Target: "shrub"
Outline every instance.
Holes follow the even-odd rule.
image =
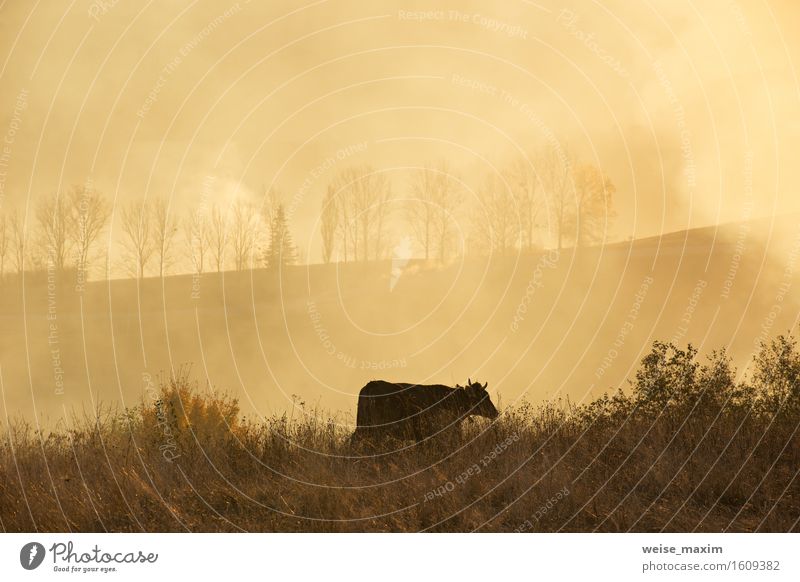
[[[754,361],[753,382],[760,411],[769,415],[775,415],[782,411],[787,415],[793,417],[800,412],[800,356],[795,338],[791,334],[787,336],[780,335],[768,343],[762,343],[761,348]]]
[[[179,369],[175,374],[162,379],[160,390],[152,404],[143,401],[133,417],[133,424],[139,427],[137,434],[145,444],[158,449],[167,457],[202,449],[217,448],[236,438],[240,430],[240,411],[237,399],[223,393],[214,392],[208,385],[202,392],[197,382],[190,381],[190,371],[188,367]]]

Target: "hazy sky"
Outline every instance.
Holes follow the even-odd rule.
[[[497,3],[462,1],[170,2],[54,2],[6,0],[0,3],[0,137],[5,140],[0,167],[0,204],[15,207],[34,197],[90,180],[115,201],[160,194],[174,199],[177,208],[198,203],[205,176],[217,177],[211,198],[226,200],[236,193],[257,197],[265,186],[276,185],[292,209],[295,239],[318,260],[313,226],[326,182],[344,165],[366,162],[393,172],[396,195],[404,196],[403,168],[445,158],[469,182],[552,138],[567,142],[584,158],[601,165],[618,187],[616,237],[638,236],[704,224],[799,210],[797,153],[800,142],[800,87],[795,67],[800,51],[800,4],[791,0],[737,2],[732,0],[596,1],[505,0]]]

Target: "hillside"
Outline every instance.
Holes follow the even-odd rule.
[[[148,279],[89,283],[79,294],[69,280],[48,288],[46,278],[27,277],[23,282],[6,280],[0,301],[0,355],[5,413],[34,413],[48,426],[73,410],[91,410],[93,402],[136,403],[160,372],[189,363],[194,377],[239,396],[244,414],[264,416],[292,408],[294,396],[327,410],[352,412],[359,387],[373,378],[452,384],[473,376],[489,383],[490,392],[508,405],[524,395],[531,402],[565,395],[580,403],[610,388],[624,385],[633,368],[655,339],[697,344],[703,352],[726,345],[736,364],[745,364],[761,341],[794,327],[800,303],[794,289],[797,254],[797,216],[781,219],[690,230],[598,248],[570,249],[499,258],[462,260],[442,269],[411,260],[390,290],[391,262],[293,267],[279,275],[261,270]]]

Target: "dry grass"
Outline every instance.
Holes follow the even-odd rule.
[[[241,418],[235,400],[193,386],[185,373],[163,382],[159,400],[122,413],[109,413],[46,436],[19,422],[7,428],[0,450],[0,527],[6,531],[320,531],[799,531],[800,501],[798,426],[800,419],[800,360],[793,339],[781,337],[761,351],[746,382],[737,383],[725,354],[713,354],[703,366],[694,351],[658,343],[644,360],[629,390],[580,407],[561,401],[506,409],[496,423],[468,422],[461,431],[417,446],[396,442],[397,450],[376,454],[350,448],[348,423],[299,408],[292,419],[285,416],[255,421]]]

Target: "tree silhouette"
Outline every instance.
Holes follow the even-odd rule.
[[[596,166],[585,164],[577,167],[574,173],[575,195],[575,237],[577,246],[583,246],[591,243],[604,242],[607,235],[609,223],[613,217],[612,204],[612,196],[617,191],[610,179]]]
[[[228,247],[228,229],[227,216],[224,210],[215,204],[210,211],[208,241],[209,239],[209,248],[213,261],[213,265],[218,273],[222,271],[225,264],[226,254]]]
[[[13,249],[12,256],[15,268],[17,273],[22,273],[25,266],[25,260],[28,255],[28,238],[27,229],[24,216],[19,211],[12,214],[9,222],[11,230],[11,244]]]
[[[575,163],[575,156],[569,148],[557,143],[548,145],[539,153],[536,165],[538,174],[544,190],[543,194],[548,198],[550,211],[552,215],[552,228],[554,228],[557,241],[557,248],[561,250],[565,242],[571,236],[569,230],[575,212],[574,195],[574,184],[572,178],[572,169]]]
[[[167,273],[168,268],[172,265],[173,259],[172,253],[174,241],[177,231],[177,221],[174,215],[170,213],[169,205],[165,199],[160,198],[155,201],[152,211],[152,215],[154,224],[154,241],[156,256],[158,261],[159,275],[162,279]]]
[[[487,175],[477,192],[479,204],[473,214],[471,235],[473,247],[472,251],[482,254],[489,255],[496,254],[501,256],[510,254],[516,249],[520,231],[520,216],[518,204],[514,197],[514,193],[505,179],[496,173],[492,173]]]
[[[518,157],[509,167],[506,172],[509,185],[520,213],[519,244],[521,249],[532,250],[536,244],[537,230],[542,215],[546,211],[547,206],[543,199],[542,185],[533,162],[526,157]]]
[[[150,208],[142,201],[133,201],[122,210],[122,231],[124,236],[123,244],[128,254],[129,260],[126,264],[129,270],[135,277],[142,279],[147,266],[156,250],[156,243],[154,233],[153,215]]]
[[[251,268],[256,250],[260,223],[258,209],[251,202],[239,199],[234,203],[231,210],[228,236],[236,270],[240,271]]]
[[[387,224],[388,204],[391,197],[391,184],[387,175],[367,165],[346,169],[340,172],[333,181],[330,193],[335,199],[337,209],[340,215],[339,225],[345,262],[351,257],[357,261],[364,261],[383,258]]]
[[[64,196],[57,193],[39,200],[36,206],[36,218],[38,222],[39,230],[38,246],[39,256],[45,266],[51,267],[58,271],[62,271],[66,268],[73,240],[69,236],[69,211],[68,202]]]
[[[456,177],[445,162],[441,162],[436,166],[426,166],[418,170],[412,178],[411,187],[413,197],[406,206],[406,219],[414,234],[416,241],[422,247],[426,261],[436,253],[440,262],[444,263],[447,259],[449,252],[454,245],[455,223],[454,214],[462,200],[462,192]]]
[[[279,204],[276,209],[270,231],[270,241],[266,257],[266,264],[269,269],[277,269],[289,265],[294,265],[297,261],[297,252],[292,240],[291,234],[283,205]]]
[[[324,264],[330,263],[333,256],[334,249],[336,242],[336,235],[339,228],[339,210],[337,206],[337,199],[335,187],[332,185],[328,185],[327,191],[323,200],[323,204],[320,219],[320,225],[322,241],[322,251]]]
[[[187,254],[192,266],[194,274],[202,275],[204,271],[206,257],[208,253],[211,242],[212,231],[209,219],[205,205],[204,204],[199,207],[191,210],[189,214],[184,218],[183,224],[183,228]]]
[[[75,254],[75,264],[80,277],[86,277],[90,269],[93,256],[92,249],[107,224],[110,213],[108,205],[100,193],[91,188],[83,186],[74,186],[69,193],[68,232],[73,242]]]

